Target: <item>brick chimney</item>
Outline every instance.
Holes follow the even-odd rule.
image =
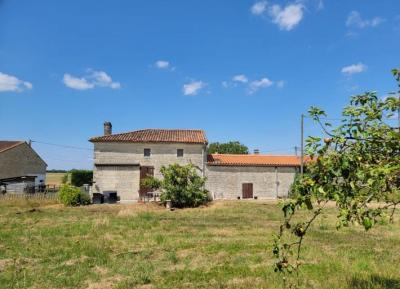
[[[257,155],[260,153],[259,149],[254,149],[254,154],[258,154]]]
[[[104,121],[104,135],[111,135],[112,133],[112,126],[111,122],[106,121],[105,123]]]

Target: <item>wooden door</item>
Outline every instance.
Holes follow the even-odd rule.
[[[143,166],[141,167],[140,168],[140,183],[139,196],[140,198],[144,197],[147,193],[151,191],[151,189],[147,188],[142,186],[142,180],[148,177],[153,176],[154,176],[154,167],[150,166]]]
[[[243,183],[242,186],[242,198],[244,199],[253,198],[253,184],[251,183]]]

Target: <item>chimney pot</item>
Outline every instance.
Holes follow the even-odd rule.
[[[106,121],[105,123],[104,121],[104,135],[111,135],[112,133],[112,126],[111,122]]]

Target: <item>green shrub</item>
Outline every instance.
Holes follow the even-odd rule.
[[[86,205],[90,204],[90,199],[89,195],[83,192],[78,188],[70,185],[63,185],[58,193],[58,198],[60,202],[66,206],[73,206]]]
[[[162,166],[160,171],[163,176],[163,179],[159,180],[152,177],[146,179],[141,183],[145,186],[156,190],[160,189],[161,191],[160,199],[163,204],[167,204],[167,201],[171,201],[171,205],[178,208],[189,207],[197,207],[206,203],[209,201],[208,191],[204,189],[205,178],[199,176],[195,167],[190,164],[182,166],[177,164],[173,164],[168,166]]]
[[[75,169],[70,171],[71,177],[71,183],[73,186],[80,187],[85,184],[89,184],[92,182],[93,176],[93,172],[89,170],[75,170]]]
[[[62,184],[67,184],[69,180],[69,173],[65,173],[62,178]]]

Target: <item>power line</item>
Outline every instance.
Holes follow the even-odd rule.
[[[93,151],[93,149],[89,148],[75,146],[65,145],[51,143],[38,141],[34,140],[31,140],[31,142],[32,142],[48,145],[60,147],[72,149],[82,150],[86,150]]]
[[[93,159],[84,159],[78,160],[68,159],[64,159],[49,157],[42,157],[46,160],[60,161],[64,162],[73,163],[83,163],[89,161],[93,161]]]

